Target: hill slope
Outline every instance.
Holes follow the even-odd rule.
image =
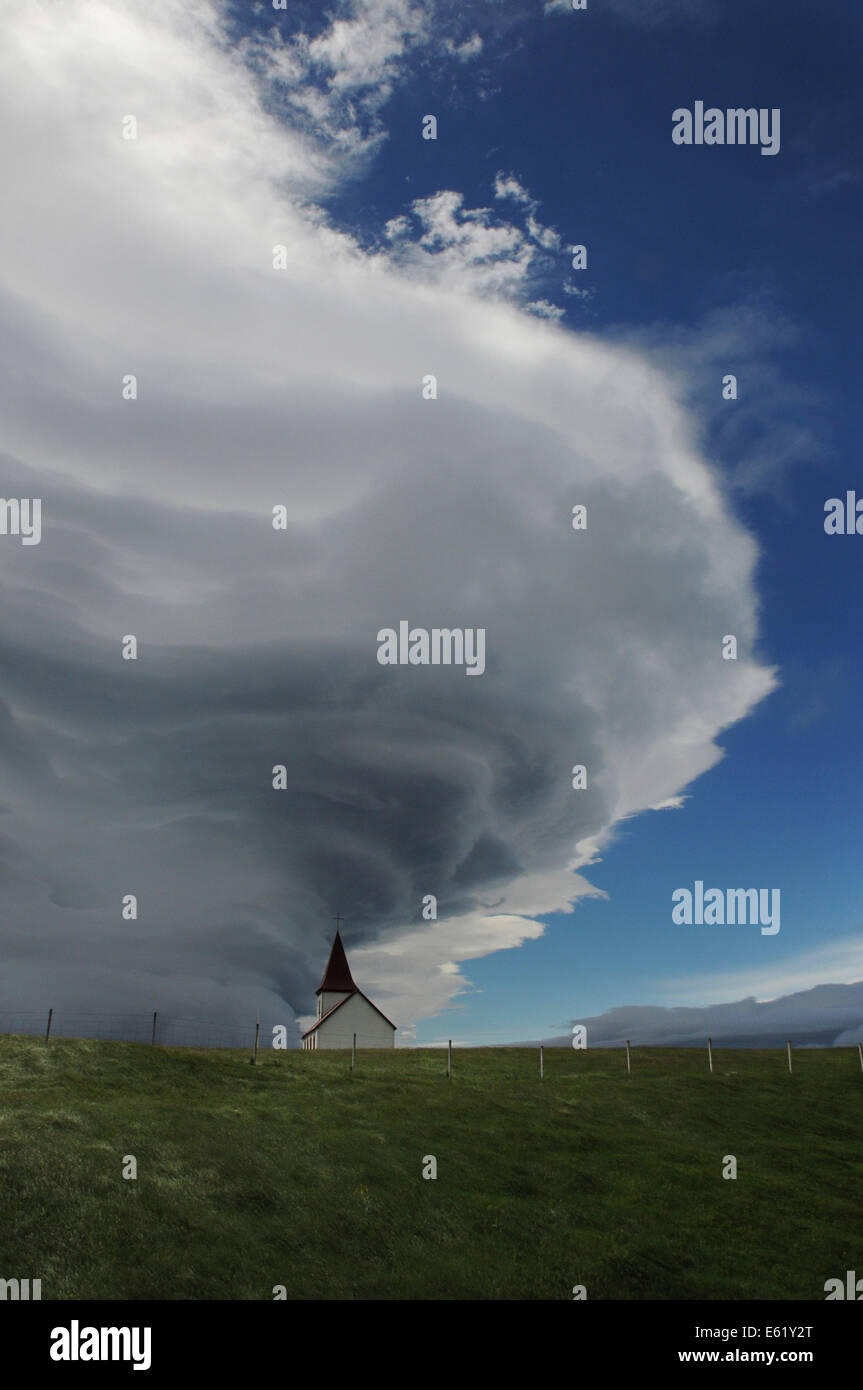
[[[863,1267],[863,1076],[853,1050],[800,1051],[791,1078],[780,1052],[719,1052],[711,1078],[704,1053],[687,1049],[634,1051],[631,1079],[620,1051],[550,1051],[540,1084],[536,1050],[458,1050],[451,1082],[440,1051],[361,1052],[353,1079],[344,1053],[265,1052],[253,1068],[247,1053],[160,1048],[125,1043],[0,1036],[0,1277],[42,1278],[42,1299],[271,1299],[278,1284],[296,1299],[569,1299],[573,1284],[586,1285],[588,1299],[701,1298],[824,1299],[824,1281]],[[737,1156],[738,1180],[722,1180],[722,1159]],[[124,1155],[137,1158],[137,1181],[122,1179]],[[436,1156],[438,1179],[422,1180],[422,1161]]]

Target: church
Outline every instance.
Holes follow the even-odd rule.
[[[302,1050],[336,1049],[351,1048],[356,1033],[357,1048],[394,1048],[395,1027],[357,987],[352,977],[338,929],[321,983],[317,991],[317,1022],[302,1035]]]

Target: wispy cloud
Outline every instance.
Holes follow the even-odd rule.
[[[620,337],[647,350],[677,382],[680,395],[703,425],[703,438],[713,456],[720,459],[730,484],[744,494],[771,494],[782,507],[786,491],[777,486],[789,471],[822,467],[830,458],[829,401],[820,390],[802,385],[798,375],[789,381],[781,366],[784,354],[802,349],[802,330],[787,313],[779,311],[763,295],[714,309],[692,326],[658,323],[634,331],[624,325]],[[730,373],[737,379],[737,399],[723,398],[723,379]]]
[[[768,999],[828,984],[849,984],[863,980],[863,933],[833,940],[789,958],[735,971],[658,982],[659,988],[672,1000],[704,1001],[705,996],[721,1002],[751,995],[761,999]]]
[[[465,208],[463,195],[451,189],[412,202],[410,215],[402,215],[385,224],[385,234],[392,263],[414,275],[474,295],[510,297],[529,306],[535,312],[543,312],[530,297],[556,274],[556,282],[560,283],[560,236],[554,229],[544,226],[535,215],[536,203],[513,176],[496,175],[495,198],[513,200],[522,208],[521,225],[501,217],[489,208]],[[564,311],[542,299],[546,317],[559,319]]]

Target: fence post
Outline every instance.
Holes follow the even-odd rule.
[[[252,1064],[255,1065],[257,1056],[258,1047],[259,1031],[260,1026],[259,1021],[256,1021],[256,1026]]]
[[[712,1041],[709,1037],[708,1040],[708,1046],[709,1068],[710,1072],[713,1073]]]
[[[151,1040],[151,1044],[155,1044],[156,1029],[157,1019],[157,1011],[154,1011],[153,1018],[152,1033]]]
[[[626,1051],[627,1069],[627,1073],[631,1075],[631,1064],[630,1045],[630,1041],[626,1039]]]
[[[356,1032],[353,1035],[352,1049],[351,1066],[351,1072],[353,1072],[355,1068],[356,1058]]]
[[[543,1061],[543,1048],[540,1044],[540,1079],[542,1080],[544,1076]]]
[[[791,1040],[787,1041],[787,1050],[788,1066],[789,1074],[793,1074],[792,1069]]]
[[[860,1059],[861,1071],[863,1071],[863,1044],[857,1043],[858,1051]]]
[[[53,1014],[53,1008],[49,1008],[49,1012],[45,1038],[47,1043],[49,1039]]]
[[[448,1055],[447,1074],[448,1078],[452,1079],[452,1044],[451,1039],[448,1042]]]

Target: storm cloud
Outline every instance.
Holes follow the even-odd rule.
[[[309,85],[303,122],[274,114],[274,74],[225,42],[214,6],[155,0],[145,6],[72,0],[63,7],[13,0],[4,8],[0,85],[0,165],[8,206],[0,230],[0,305],[5,329],[0,387],[4,496],[42,498],[42,543],[0,537],[0,705],[3,1009],[27,1002],[85,1009],[181,1009],[214,1019],[308,1015],[338,909],[355,976],[402,1030],[445,1007],[464,984],[460,963],[542,934],[542,917],[593,891],[581,874],[622,817],[669,802],[720,757],[715,738],[771,690],[775,676],[757,658],[756,546],[731,514],[670,383],[640,352],[573,333],[477,286],[450,255],[436,278],[420,257],[370,250],[330,225],[319,204],[344,175],[346,140],[322,111],[316,135],[308,120],[322,89]],[[458,667],[380,666],[375,634],[406,619],[415,627],[484,627],[487,669],[475,680]],[[138,895],[138,920],[121,920],[121,897]],[[739,660],[721,660],[724,634],[738,636]],[[120,659],[124,635],[138,637],[138,661]],[[438,921],[420,918],[426,894],[438,897]],[[571,768],[588,767],[588,789],[572,790]],[[574,505],[588,506],[587,530],[572,530]],[[438,399],[422,399],[425,375],[438,377]],[[120,138],[126,115],[136,115],[138,139]],[[137,376],[138,399],[121,398],[126,375]],[[287,789],[272,789],[274,765],[287,767]],[[275,506],[287,507],[287,529],[272,528]],[[273,269],[273,247],[285,247],[286,268]]]

